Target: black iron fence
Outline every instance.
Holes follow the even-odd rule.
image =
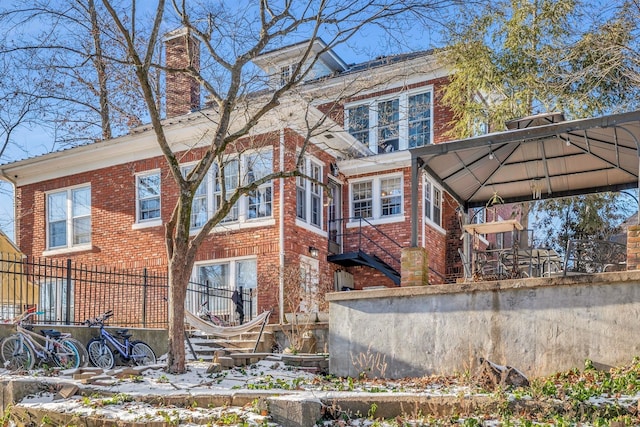
[[[8,322],[30,307],[36,307],[40,314],[36,320],[40,323],[66,325],[82,324],[85,320],[94,317],[108,310],[114,310],[114,316],[110,321],[111,326],[166,328],[168,324],[168,273],[146,269],[126,270],[85,265],[69,260],[36,258],[0,252],[0,322]],[[245,323],[256,314],[256,294],[254,289],[231,289],[210,284],[191,282],[188,287],[185,308],[195,313],[229,324]]]

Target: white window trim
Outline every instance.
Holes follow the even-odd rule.
[[[388,101],[394,99],[399,99],[399,134],[398,151],[408,149],[409,132],[408,125],[408,97],[420,94],[430,92],[430,100],[431,121],[429,141],[432,146],[434,139],[434,90],[433,85],[427,85],[407,91],[397,92],[353,102],[344,105],[344,128],[348,133],[349,127],[349,109],[362,105],[369,105],[369,149],[375,153],[382,154],[378,152],[378,118],[376,105],[380,102]]]
[[[296,214],[295,219],[296,225],[323,236],[327,236],[325,224],[324,200],[325,196],[324,188],[321,186],[319,187],[320,193],[320,225],[311,224],[312,193],[311,186],[312,182],[307,179],[304,179],[305,188],[305,195],[306,219],[302,219],[297,216],[297,192],[299,176],[296,179]],[[320,168],[320,175],[321,181],[324,181],[325,175],[325,164],[314,156],[308,154],[304,156],[305,168],[305,175],[309,170],[310,172],[312,163]]]
[[[236,284],[237,262],[242,261],[254,260],[257,264],[258,260],[257,256],[246,256],[242,257],[231,257],[225,258],[204,260],[195,262],[193,267],[191,281],[198,281],[198,269],[203,266],[206,266],[220,264],[229,264],[229,276],[231,279],[231,281],[229,289],[237,289]],[[257,282],[256,287],[257,289]]]
[[[162,183],[160,180],[160,193],[159,197],[160,205],[160,217],[146,220],[140,220],[139,215],[140,217],[139,194],[138,192],[139,188],[139,178],[145,176],[150,175],[157,174],[161,177],[161,169],[155,169],[142,172],[135,174],[135,222],[132,226],[132,229],[140,229],[159,226],[163,224],[162,217]]]
[[[393,223],[405,221],[404,204],[405,200],[404,189],[404,177],[401,171],[396,173],[364,177],[349,181],[349,220],[346,225],[347,228],[356,227],[360,225],[360,221],[354,218],[353,203],[353,184],[372,181],[372,212],[374,216],[371,218],[362,218],[371,224],[376,225]],[[401,195],[401,205],[402,209],[400,214],[384,216],[380,216],[382,212],[380,192],[381,188],[381,181],[387,179],[392,179],[394,178],[400,178],[400,185],[402,190]]]
[[[89,188],[90,193],[92,189],[90,182],[57,189],[45,192],[45,231],[46,229],[45,241],[46,247],[42,254],[46,256],[75,252],[80,252],[90,250],[93,248],[92,232],[93,226],[93,202],[90,206],[90,216],[92,223],[90,232],[91,240],[89,243],[74,245],[72,243],[73,236],[72,229],[72,225],[69,220],[69,215],[71,211],[67,212],[67,245],[63,247],[50,248],[49,223],[49,212],[48,199],[49,195],[64,192],[68,194],[75,189],[84,188]]]
[[[238,215],[238,219],[219,223],[212,229],[211,233],[224,232],[267,226],[271,226],[275,224],[274,211],[274,180],[271,180],[271,215],[269,216],[254,218],[247,218],[249,198],[244,194],[237,200]],[[247,174],[247,167],[246,158],[252,154],[269,151],[272,151],[272,169],[274,166],[274,148],[270,146],[263,148],[248,150],[238,155],[230,155],[226,160],[239,160],[239,181],[240,185],[244,185]],[[216,167],[212,165],[205,178],[207,181],[207,212],[211,214],[215,213],[216,208],[215,203],[216,192],[214,191],[216,182],[216,177],[218,172]],[[194,166],[197,162],[189,162],[180,165],[181,169]],[[191,228],[190,235],[195,235],[199,232],[201,228]]]
[[[424,204],[426,188],[426,181],[430,182],[432,189],[435,188],[440,191],[440,224],[442,224],[443,218],[443,212],[444,192],[442,188],[438,185],[428,175],[424,174],[423,176],[422,195],[422,210],[421,214],[423,218],[423,222],[433,228],[445,234],[446,230],[440,225],[439,225],[430,218],[427,217],[424,212],[425,208]],[[433,210],[432,213],[433,216]]]

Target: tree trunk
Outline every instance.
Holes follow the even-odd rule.
[[[169,259],[168,272],[169,285],[168,296],[168,318],[169,322],[168,331],[168,354],[167,369],[169,373],[178,374],[186,372],[185,353],[185,331],[184,322],[186,293],[191,273],[191,266],[187,259],[187,252],[178,250],[174,252],[172,257]]]

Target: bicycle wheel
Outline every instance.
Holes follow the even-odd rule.
[[[78,340],[74,338],[67,338],[62,341],[64,342],[68,342],[74,345],[78,351],[80,359],[79,363],[79,367],[84,367],[88,366],[90,362],[88,353],[86,348],[84,344],[83,344]]]
[[[36,356],[33,351],[24,341],[19,335],[11,335],[2,340],[0,352],[3,360],[3,365],[6,369],[13,370],[24,369],[28,370],[34,368]]]
[[[73,343],[69,341],[65,340],[55,344],[52,355],[53,361],[57,366],[67,369],[77,369],[80,365],[80,356],[79,351]]]
[[[110,369],[114,367],[115,363],[115,358],[113,352],[103,340],[99,338],[93,338],[88,342],[87,347],[90,362],[95,366],[105,369]]]
[[[151,365],[156,363],[156,358],[155,354],[149,345],[141,341],[133,341],[131,349],[131,357],[136,365],[142,366],[147,365]]]

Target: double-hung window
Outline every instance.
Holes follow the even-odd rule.
[[[272,181],[263,182],[254,190],[250,191],[246,200],[246,214],[248,219],[271,217],[272,213]],[[268,151],[251,153],[245,156],[245,166],[247,185],[262,179],[273,172],[273,151]]]
[[[374,220],[395,217],[403,214],[403,182],[402,175],[396,175],[377,177],[353,182],[350,187],[351,193],[351,216],[355,218],[373,219]]]
[[[363,218],[367,219],[373,217],[373,199],[372,195],[373,187],[373,181],[356,182],[352,186],[352,196],[353,216],[357,218]]]
[[[425,178],[424,185],[424,215],[427,220],[440,227],[442,223],[442,191],[437,187],[427,178]]]
[[[210,174],[207,175],[196,190],[193,198],[190,222],[190,229],[198,229],[204,226],[204,224],[209,220],[209,212],[213,209],[210,205],[211,198],[209,197],[210,179]],[[182,173],[185,178],[192,170],[194,166],[190,165],[191,166],[182,166]]]
[[[402,179],[398,176],[393,178],[388,178],[380,180],[381,217],[397,215],[402,214]]]
[[[152,221],[159,220],[161,216],[161,203],[160,172],[156,171],[154,172],[147,172],[136,176],[136,194],[137,200],[136,219],[138,223],[148,222]]]
[[[323,180],[323,168],[321,164],[313,159],[306,157],[300,169],[301,173],[308,176],[313,179],[302,177],[296,177],[296,216],[298,220],[318,228],[322,228],[322,223],[323,219],[322,210],[323,186],[320,184]]]
[[[378,152],[386,152],[397,151],[399,148],[399,126],[400,122],[399,105],[399,99],[393,99],[377,103],[377,108],[378,116],[377,120],[378,128],[377,142],[378,146]]]
[[[90,186],[82,186],[49,193],[47,196],[46,217],[47,221],[47,248],[52,249],[82,247],[87,246],[91,244],[91,190]]]
[[[352,136],[367,146],[376,153],[383,153],[432,144],[432,91],[423,89],[418,91],[403,92],[378,98],[371,99],[347,105],[345,110],[346,128]]]
[[[218,173],[216,177],[214,195],[217,210],[222,206],[225,200],[229,200],[235,191],[239,184],[240,176],[240,164],[238,159],[231,159],[226,162],[222,173]],[[238,203],[235,203],[221,222],[229,222],[238,220],[239,214]]]

